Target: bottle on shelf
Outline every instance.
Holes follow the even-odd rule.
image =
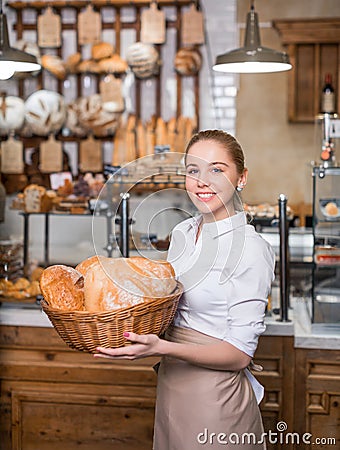
[[[325,79],[321,95],[321,112],[324,113],[334,113],[335,111],[335,93],[334,88],[332,84],[332,77],[330,73],[325,74]]]

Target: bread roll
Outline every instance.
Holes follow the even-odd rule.
[[[149,298],[156,298],[168,296],[174,291],[176,284],[173,268],[168,262],[160,261],[156,262],[142,257],[122,258],[111,258],[101,257],[97,264],[90,265],[84,276],[85,309],[92,312],[119,309],[145,302]]]
[[[65,65],[65,67],[68,72],[73,74],[78,72],[78,66],[81,61],[81,56],[80,52],[76,52],[78,53],[72,54],[67,58]]]
[[[42,274],[40,280],[40,287],[45,300],[51,307],[67,311],[80,310],[84,310],[84,279],[81,273],[70,267],[63,265],[54,265],[46,268]]]
[[[200,69],[202,64],[202,60],[200,52],[196,49],[192,47],[186,47],[178,50],[176,54],[174,64],[176,72],[182,75],[186,76],[195,75]]]
[[[105,42],[101,42],[93,45],[91,51],[92,58],[97,61],[104,58],[109,58],[114,52],[114,46],[109,43]]]
[[[115,54],[111,56],[112,57],[102,59],[98,63],[99,69],[100,67],[100,72],[105,73],[124,73],[128,70],[128,65],[126,61],[121,58],[118,54]]]
[[[46,54],[48,55],[43,55],[41,58],[41,65],[60,80],[64,80],[66,76],[66,70],[65,65],[61,58],[59,56],[55,55],[50,55]]]
[[[334,202],[328,202],[325,207],[325,212],[330,216],[337,216],[339,212],[339,209],[336,203]]]
[[[95,61],[91,59],[87,59],[80,62],[77,66],[77,72],[82,73],[91,73],[98,74],[100,73],[100,69],[97,61]]]

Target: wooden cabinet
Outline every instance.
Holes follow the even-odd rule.
[[[290,336],[262,336],[259,341],[259,345],[255,357],[255,362],[263,367],[263,372],[256,373],[256,377],[265,388],[265,395],[260,405],[262,414],[265,432],[271,431],[276,432],[278,422],[285,420],[290,427],[294,427],[294,413],[293,409],[294,389],[294,338]],[[281,448],[280,444],[272,444],[268,442],[267,446],[269,450]],[[291,447],[285,446],[286,450]]]
[[[157,377],[152,367],[157,361],[157,357],[134,361],[113,362],[104,360],[94,360],[91,355],[71,350],[67,347],[52,328],[0,326],[0,383],[1,389],[0,412],[0,450],[73,450],[78,449],[95,450],[151,450]],[[264,371],[255,375],[265,387],[265,396],[261,406],[266,433],[277,433],[279,421],[287,424],[286,432],[278,433],[276,442],[273,434],[267,450],[292,449],[312,450],[317,442],[319,448],[332,450],[340,446],[340,351],[322,350],[294,349],[294,338],[290,336],[265,336],[261,337],[255,361],[263,366]],[[300,441],[299,445],[294,444],[290,438],[285,442],[287,433],[298,433]],[[310,444],[304,444],[301,439],[305,433],[310,433]]]
[[[293,68],[288,74],[288,117],[290,122],[314,122],[316,116],[320,111],[320,97],[326,73],[330,73],[332,77],[332,83],[335,89],[336,103],[336,109],[340,113],[340,97],[339,93],[340,83],[340,18],[329,18],[327,19],[293,19],[275,20],[273,24],[280,34],[282,43],[286,46]]]
[[[72,450],[81,448],[87,450],[111,450],[116,447],[122,450],[151,450],[153,430],[156,380],[156,375],[152,368],[157,360],[153,358],[145,359],[138,362],[116,363],[100,360],[94,360],[91,355],[70,350],[61,340],[54,330],[50,328],[16,327],[4,326],[1,330],[0,346],[1,350],[0,372],[1,386],[1,422],[0,426],[1,450],[61,450]]]
[[[295,362],[296,372],[295,376],[296,380],[295,395],[295,428],[301,435],[304,433],[310,433],[310,444],[301,444],[300,449],[305,450],[315,448],[315,444],[319,445],[323,450],[327,449],[331,450],[340,447],[340,429],[339,425],[340,417],[340,350],[314,350],[296,349]]]

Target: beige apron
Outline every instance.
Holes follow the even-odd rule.
[[[239,448],[243,450],[262,450],[266,448],[262,438],[263,428],[261,416],[253,390],[249,381],[243,370],[237,372],[206,369],[174,358],[163,357],[158,372],[157,395],[153,450],[181,450],[226,449]],[[205,345],[220,342],[217,339],[190,329],[171,327],[166,334],[166,339],[173,342],[199,344]]]

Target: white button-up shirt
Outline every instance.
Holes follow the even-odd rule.
[[[274,277],[275,255],[269,244],[247,222],[243,212],[223,220],[203,224],[198,240],[196,241],[197,231],[202,217],[187,219],[176,226],[172,233],[168,257],[168,261],[173,265],[177,278],[184,286],[184,293],[180,301],[174,321],[175,325],[192,329],[228,342],[252,357],[257,347],[258,337],[265,331],[264,318],[267,300]]]

